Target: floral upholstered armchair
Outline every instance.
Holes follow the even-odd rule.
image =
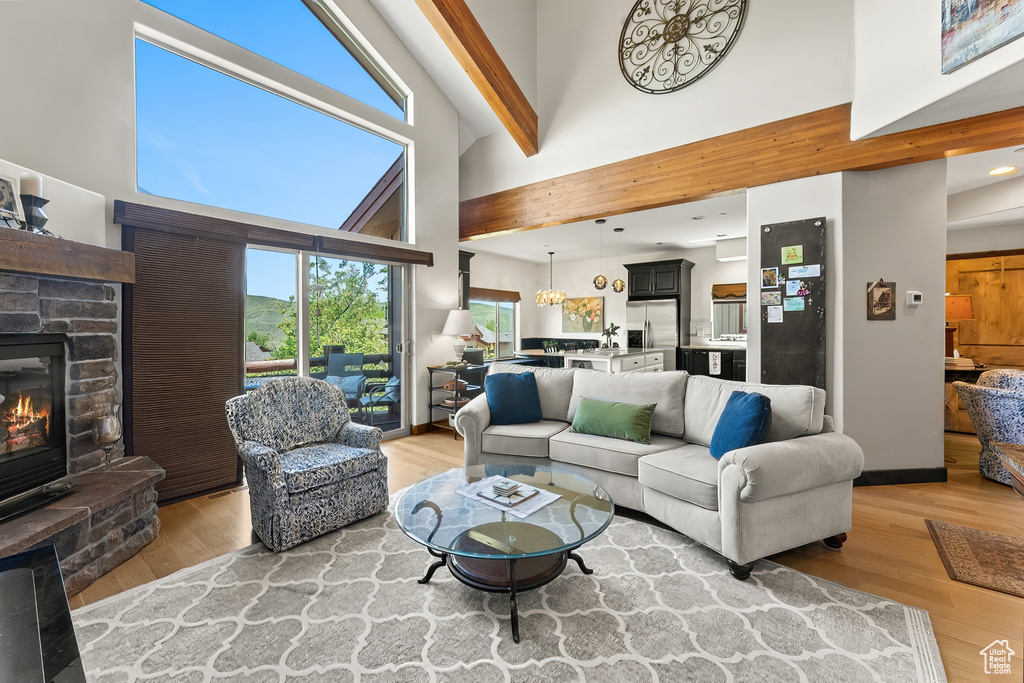
[[[1001,463],[997,453],[991,447],[992,443],[1024,444],[1024,371],[1012,369],[996,369],[982,373],[975,384],[956,382],[952,383],[973,422],[982,448],[979,458],[979,470],[985,477],[1011,486],[1011,476]]]
[[[381,429],[352,423],[341,389],[321,380],[297,377],[289,377],[270,382],[246,395],[230,398],[226,404],[227,420],[243,463],[250,492],[253,529],[268,548],[278,552],[383,510],[388,504],[387,461],[380,448]]]

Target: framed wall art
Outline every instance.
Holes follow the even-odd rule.
[[[894,282],[886,282],[881,280],[867,283],[867,321],[879,320],[891,321],[896,319],[895,298],[895,290],[896,286]]]
[[[579,333],[602,332],[603,326],[603,297],[584,297],[582,298],[569,298],[562,304],[562,333]]]
[[[984,55],[1024,35],[1024,0],[941,0],[941,73],[947,74]]]

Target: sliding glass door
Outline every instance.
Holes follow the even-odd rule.
[[[249,390],[282,375],[310,376],[331,382],[343,390],[353,420],[395,433],[408,429],[402,383],[404,372],[402,359],[404,268],[302,252],[249,248],[247,256],[247,288],[245,322],[246,386]]]

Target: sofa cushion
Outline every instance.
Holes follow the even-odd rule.
[[[638,404],[656,403],[652,419],[651,432],[681,438],[684,433],[684,395],[686,391],[688,376],[685,372],[629,372],[612,374],[604,372],[588,370],[577,370],[573,382],[571,399],[569,405],[568,420],[573,421],[580,397],[585,397],[608,401],[616,401]]]
[[[770,427],[772,421],[771,400],[762,394],[733,391],[730,396],[715,428],[710,446],[711,455],[718,460],[729,451],[754,445],[763,441]]]
[[[800,385],[769,385],[728,381],[706,376],[690,376],[687,382],[685,406],[685,431],[683,437],[687,442],[709,446],[721,414],[733,391],[756,392],[771,398],[772,424],[765,439],[766,442],[783,441],[801,436],[817,434],[823,430],[824,416],[825,391],[815,387]]]
[[[335,443],[319,443],[291,450],[280,454],[279,459],[288,493],[297,493],[310,490],[332,483],[346,480],[376,469],[387,461],[374,449],[357,448]]]
[[[482,451],[502,455],[513,455],[535,457],[548,457],[549,451],[549,439],[556,434],[565,430],[569,427],[565,422],[544,420],[533,423],[513,425],[493,425],[484,430],[482,437]]]
[[[645,444],[650,444],[651,422],[655,404],[634,404],[618,402],[604,401],[587,397],[581,397],[571,427],[573,432],[603,436]]]
[[[535,376],[530,373],[491,373],[485,379],[485,392],[490,412],[490,421],[492,425],[505,425],[531,423],[542,420],[542,411]]]
[[[510,363],[495,362],[490,365],[488,374],[505,373],[532,373],[536,379],[541,406],[542,417],[546,420],[555,420],[570,421],[568,414],[575,370],[570,368],[560,369],[526,366]]]
[[[719,461],[712,456],[708,448],[703,446],[689,444],[681,447],[645,456],[640,459],[638,465],[638,479],[642,485],[710,510],[718,510],[718,477]]]
[[[608,472],[637,476],[637,462],[641,457],[654,453],[679,447],[682,443],[677,439],[660,435],[652,435],[650,444],[642,444],[595,435],[576,433],[566,430],[550,438],[549,451],[551,460],[584,466]]]

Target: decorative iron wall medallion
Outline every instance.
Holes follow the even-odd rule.
[[[623,76],[638,90],[653,94],[670,93],[692,84],[713,68],[729,50],[739,34],[746,11],[746,0],[638,0],[626,21],[620,38],[619,59]]]

